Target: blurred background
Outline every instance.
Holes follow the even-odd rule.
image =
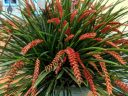
[[[7,9],[9,6],[9,4],[12,8],[12,13],[18,15],[20,15],[18,9],[18,5],[20,5],[19,1],[18,3],[19,0],[0,0],[0,10],[7,11]],[[45,0],[33,0],[36,6],[40,6],[42,8],[46,7],[45,6]],[[122,0],[123,2],[116,7],[115,10],[115,11],[118,10],[122,7],[127,6],[128,7],[127,3],[128,5],[128,0]],[[119,0],[109,0],[108,4],[113,4],[111,3],[115,2]],[[80,0],[83,1],[85,0]],[[99,0],[94,0],[97,1]],[[105,2],[106,0],[103,1]],[[90,1],[91,1],[92,0],[90,0]]]

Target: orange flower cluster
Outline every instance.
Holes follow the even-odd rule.
[[[60,25],[60,19],[58,18],[54,18],[50,19],[46,22],[49,23],[54,23],[58,25],[59,23]]]
[[[45,68],[46,71],[50,71],[55,68],[56,68],[56,65],[57,67],[60,61],[61,61],[61,57],[64,53],[64,50],[60,50],[56,55],[52,62],[47,66]]]
[[[91,77],[90,78],[90,74],[88,74],[88,70],[87,69],[85,70],[84,68],[84,75],[88,82],[90,86],[91,91],[92,91],[94,96],[98,96],[96,90],[94,83]]]
[[[70,27],[65,31],[65,35],[66,34],[69,36],[71,34],[71,30]]]
[[[63,27],[68,23],[65,19],[63,22]]]
[[[112,46],[118,49],[120,48],[114,43],[109,41],[106,41],[107,44]]]
[[[34,4],[33,0],[30,0],[30,2],[31,6],[34,11],[36,10],[35,4]]]
[[[6,32],[11,33],[12,33],[12,30],[5,26],[3,26],[3,28]]]
[[[75,52],[72,48],[69,47],[65,49],[65,52],[68,56],[69,61],[74,73],[75,78],[76,76],[77,82],[79,85],[83,82],[83,80],[81,76],[80,69],[79,71],[79,66],[77,60],[77,58]]]
[[[122,32],[117,28],[112,28],[112,30],[110,29],[112,31],[114,31],[120,34],[122,34]]]
[[[118,44],[128,44],[128,40],[126,39],[119,39],[121,40],[117,40],[113,43]]]
[[[122,25],[124,26],[128,26],[127,24],[122,23],[114,21],[108,23],[111,25],[114,25],[115,27],[115,25],[118,27]],[[117,25],[118,25],[119,26],[117,26]]]
[[[70,18],[70,22],[72,23],[74,19],[78,12],[77,10],[74,10],[71,15]]]
[[[50,19],[46,22],[49,23],[55,23],[56,25],[60,24],[61,20],[58,18],[53,18],[51,19]],[[69,26],[66,31],[64,33],[68,35],[69,36],[71,32],[69,31],[71,31]],[[63,27],[68,23],[65,19],[63,22]],[[59,31],[60,33],[60,28]]]
[[[29,17],[30,16],[32,15],[31,12],[31,7],[35,12],[36,8],[32,0],[25,0],[26,8],[25,8]],[[29,1],[30,1],[30,2],[29,3]]]
[[[28,16],[31,16],[31,11],[30,7],[29,0],[25,0],[26,5],[26,9]]]
[[[94,30],[96,30],[102,27],[103,25],[104,28],[100,31],[103,33],[105,33],[110,30],[113,31],[117,31],[115,32],[122,33],[116,28],[122,25],[126,25],[124,24],[119,23],[121,22],[117,22],[111,21],[113,22],[109,22],[108,24],[105,22],[99,24],[95,26],[94,25]],[[116,26],[115,28],[111,26],[115,25],[113,26],[117,25]]]
[[[24,55],[32,48],[37,45],[43,42],[43,40],[39,39],[35,39],[37,40],[34,40],[26,45],[27,46],[23,47],[21,53]]]
[[[104,22],[100,24],[99,24],[95,26],[94,25],[94,30],[96,30],[100,28],[100,27],[105,25],[105,22]]]
[[[69,35],[66,39],[65,37],[65,42],[67,42],[73,38],[74,36],[74,34]]]
[[[64,33],[69,36],[70,34],[71,36],[71,30],[69,26]],[[68,23],[65,19],[63,22],[63,29],[67,23],[68,25]]]
[[[108,25],[104,27],[101,31],[103,33],[109,32],[110,31],[114,31],[119,33],[122,34],[121,31],[120,31],[116,28],[112,28],[112,26]]]
[[[121,25],[121,23],[119,22],[113,21],[108,23],[111,25]]]
[[[58,74],[61,69],[62,65],[62,62],[59,62],[57,68],[55,70],[55,74]]]
[[[29,96],[30,92],[31,94],[32,88],[33,87],[29,88],[29,90],[23,95],[25,96]]]
[[[79,39],[80,40],[84,40],[88,38],[94,38],[96,35],[96,33],[92,32],[90,33],[86,33],[80,36]]]
[[[40,61],[41,60],[37,59],[35,65],[35,67],[32,81],[32,93],[31,91],[32,96],[35,96],[36,92],[36,91],[38,89],[34,88],[34,85],[37,79],[39,74],[40,65]]]
[[[126,63],[126,62],[117,52],[113,51],[104,51],[107,53],[111,55],[117,59],[121,64],[125,65]]]
[[[90,86],[92,93],[93,91],[94,96],[97,96],[96,88],[95,87],[92,76],[85,66],[80,58],[80,57],[79,53],[76,52],[77,61],[79,62],[84,70],[84,75],[88,82]]]
[[[120,88],[124,91],[128,93],[128,84],[126,84],[120,80],[116,80],[114,83]]]
[[[60,17],[61,19],[63,15],[63,11],[61,3],[60,4],[59,0],[56,0],[56,6],[58,11],[60,15]]]
[[[6,74],[5,78],[6,76],[8,78],[6,92],[8,92],[9,91],[10,85],[13,79],[16,75],[19,70],[24,66],[24,62],[22,61],[18,61],[12,65],[10,71]]]
[[[104,27],[101,31],[103,33],[109,32],[110,31],[114,31],[119,33],[122,34],[121,31],[120,31],[116,28],[111,27],[113,26],[108,25]]]
[[[105,77],[106,84],[107,88],[107,91],[109,95],[112,94],[112,87],[110,78],[106,67],[105,62],[99,62],[102,69],[104,73]],[[103,59],[99,54],[96,54],[92,56],[99,60],[103,60]]]
[[[109,25],[105,26],[101,31],[103,33],[104,33],[108,32],[111,28],[111,26]]]
[[[98,72],[100,76],[104,76],[102,74],[99,70],[95,63],[90,61],[89,64],[94,67],[97,72]]]
[[[119,49],[119,47],[114,43],[110,41],[105,41],[107,45],[111,45],[111,46]],[[99,42],[103,40],[102,38],[96,38],[93,40],[99,41]]]
[[[83,14],[79,17],[78,22],[79,22],[84,18],[89,15],[96,12],[96,10],[87,10],[83,12]]]
[[[66,58],[65,56],[63,60],[59,60],[61,61],[59,62],[57,68],[55,70],[55,74],[58,74],[61,69],[62,65],[66,60]]]
[[[8,79],[11,80],[12,80],[20,69],[22,68],[24,64],[23,61],[18,61],[12,65],[11,70],[7,73],[6,77],[10,78]]]
[[[96,16],[95,16],[92,18],[85,24],[86,26],[93,22],[95,19],[96,21]]]
[[[5,20],[5,22],[9,24],[15,29],[17,29],[17,26],[13,21],[9,20]]]

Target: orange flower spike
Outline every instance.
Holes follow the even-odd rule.
[[[55,74],[58,74],[61,69],[63,63],[66,62],[66,58],[65,56],[63,60],[60,60],[60,61],[55,71]]]
[[[62,18],[63,14],[63,9],[61,3],[60,4],[59,0],[56,0],[56,6],[58,11],[60,15],[60,18]]]
[[[113,43],[118,44],[128,44],[128,40],[126,39],[119,39],[121,40],[117,40]]]
[[[122,33],[119,29],[115,28],[113,28],[112,31],[114,31],[120,34],[122,34]]]
[[[79,4],[79,0],[74,0],[73,2],[73,6],[75,6]]]
[[[39,73],[40,68],[39,70],[40,66],[40,61],[41,60],[37,59],[35,65],[35,67],[33,77],[33,85],[38,77]]]
[[[103,75],[99,70],[95,63],[90,61],[89,64],[94,67],[97,72],[98,72],[100,76],[104,76]]]
[[[80,58],[80,56],[78,52],[76,52],[76,56],[79,63],[80,63],[84,70],[84,75],[87,80],[88,81],[92,92],[93,92],[94,96],[97,96],[97,94],[95,86],[93,80],[92,81],[93,78],[89,71],[87,70],[86,66],[85,66]]]
[[[104,51],[107,53],[111,55],[117,59],[121,64],[125,65],[127,62],[124,60],[123,59],[117,52],[113,51]]]
[[[116,22],[112,21],[113,22],[109,22],[109,25],[121,25],[121,23],[120,22]]]
[[[115,43],[108,41],[106,41],[107,44],[112,46],[118,49],[120,49]]]
[[[17,28],[16,24],[12,21],[10,20],[6,20],[6,22],[10,24],[14,29],[18,29]]]
[[[72,23],[74,19],[78,12],[77,10],[74,10],[71,15],[70,20],[71,24]]]
[[[50,63],[52,64],[49,64],[49,65],[45,67],[45,71],[48,72],[50,72],[53,68],[54,64]]]
[[[93,22],[96,18],[95,16],[89,20],[87,24],[89,24]]]
[[[99,42],[103,40],[102,38],[94,38],[94,40],[99,41]]]
[[[110,25],[123,25],[119,22],[115,22],[114,21],[110,22],[107,24],[107,26],[106,31],[108,27],[109,30],[110,29]],[[107,23],[104,22],[98,25],[94,26],[94,30],[96,30],[102,26],[103,26]],[[105,29],[104,28],[104,30],[105,30]]]
[[[64,53],[64,50],[60,50],[55,57],[52,62],[54,63],[54,64],[59,62],[60,58]]]
[[[79,22],[85,17],[91,14],[96,12],[96,10],[88,10],[84,11],[82,15],[79,17],[78,22]]]
[[[103,11],[111,7],[113,5],[111,4],[107,6],[104,6],[101,8]]]
[[[105,33],[109,31],[114,31],[119,33],[122,34],[121,31],[120,32],[117,28],[113,28],[109,25],[105,26],[101,31],[103,33]]]
[[[30,1],[31,5],[34,11],[36,10],[36,8],[34,2],[31,0]]]
[[[6,32],[11,33],[12,33],[12,30],[5,26],[3,26],[3,28]]]
[[[46,71],[50,71],[57,66],[58,66],[60,60],[62,55],[64,54],[64,50],[60,50],[56,55],[52,62],[47,66],[45,68]]]
[[[26,9],[28,16],[31,16],[31,12],[30,7],[29,0],[25,0],[26,5]]]
[[[61,69],[62,65],[63,62],[61,60],[58,64],[57,68],[55,70],[55,74],[58,74]]]
[[[79,39],[80,40],[84,40],[88,38],[94,38],[96,35],[96,33],[92,32],[90,33],[86,33],[80,36]]]
[[[98,25],[94,26],[94,30],[96,30],[102,26],[105,25],[105,22],[102,23]]]
[[[90,86],[91,91],[92,91],[94,96],[98,96],[96,90],[94,83],[91,77],[89,76],[88,72],[89,71],[84,69],[84,75],[88,82]]]
[[[107,31],[111,30],[112,27],[109,25],[105,26],[101,31],[102,33],[106,33]]]
[[[30,89],[23,95],[26,96],[30,96],[31,92],[32,92],[32,88],[28,88]]]
[[[12,67],[5,77],[9,78],[8,79],[7,83],[8,81],[8,88],[9,86],[12,81],[12,80],[20,69],[24,66],[24,62],[22,61],[18,61],[11,66]]]
[[[65,42],[67,42],[73,38],[74,36],[74,34],[69,35],[66,39],[65,37]]]
[[[68,22],[66,20],[64,20],[63,24],[63,28]]]
[[[80,69],[79,71],[79,66],[77,60],[77,58],[75,52],[72,48],[69,47],[65,49],[65,52],[68,56],[69,61],[74,73],[75,78],[76,76],[77,82],[79,85],[83,82],[83,80],[81,76]]]
[[[7,84],[6,92],[10,91],[9,90],[10,85],[13,80],[13,79],[16,75],[19,70],[24,66],[24,62],[22,61],[18,61],[11,66],[12,67],[5,77],[9,78],[8,79]]]
[[[50,19],[46,22],[49,23],[54,23],[58,25],[59,23],[60,25],[60,19],[58,18],[54,18]]]
[[[123,41],[125,40],[122,39],[114,41],[115,44],[123,44],[125,42]]]
[[[27,46],[23,47],[21,53],[24,55],[32,48],[37,45],[43,42],[43,40],[39,39],[35,39],[37,40],[34,40],[26,45]]]
[[[32,93],[31,91],[32,96],[35,96],[36,92],[36,91],[38,89],[34,88],[34,85],[38,77],[40,69],[40,61],[41,60],[37,59],[35,65],[35,67],[32,81]]]
[[[61,69],[62,65],[62,63],[59,63],[55,71],[55,74],[58,74]]]
[[[114,83],[120,88],[124,91],[128,93],[128,84],[126,84],[120,80],[116,80]]]
[[[20,69],[24,66],[24,62],[22,61],[18,61],[11,66],[14,68]]]
[[[103,72],[104,72],[105,78],[107,89],[107,91],[109,95],[112,94],[112,89],[113,89],[111,84],[111,80],[110,79],[109,74],[106,67],[105,62],[99,62]],[[99,60],[103,60],[103,59],[99,54],[96,54],[92,56]]]
[[[68,27],[66,31],[64,33],[69,36],[71,33],[70,27]],[[64,20],[63,24],[63,28],[68,22],[66,20]]]
[[[69,36],[71,34],[71,30],[70,27],[65,31],[65,35],[66,34]]]
[[[116,48],[120,49],[116,44],[110,41],[106,41],[106,44],[110,45]],[[103,40],[102,38],[96,38],[93,40],[99,41],[99,42]]]

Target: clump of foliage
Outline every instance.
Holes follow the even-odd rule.
[[[28,0],[22,2],[25,9],[19,8],[22,14],[22,18],[15,16],[10,16],[4,12],[3,15],[7,18],[5,20],[1,18],[3,25],[2,29],[5,42],[6,42],[5,46],[1,47],[2,51],[0,57],[0,67],[3,67],[0,71],[3,74],[1,78],[6,82],[0,84],[0,92],[1,96],[30,96],[28,95],[35,96],[59,96],[60,92],[65,91],[71,96],[70,86],[75,86],[80,88],[84,87],[88,88],[93,92],[94,96],[98,96],[99,94],[103,96],[124,94],[125,96],[128,92],[128,86],[125,82],[128,78],[128,62],[127,58],[128,50],[128,41],[126,38],[128,34],[124,30],[120,31],[119,28],[122,26],[126,27],[128,22],[120,23],[119,21],[127,12],[126,8],[121,8],[120,10],[113,12],[115,7],[123,1],[120,0],[110,5],[107,4],[109,0],[104,1],[102,0],[90,2],[90,0],[85,0],[82,2],[79,1],[73,2],[70,0],[53,0],[49,3],[47,0],[45,9],[36,9],[32,1],[29,3]]]

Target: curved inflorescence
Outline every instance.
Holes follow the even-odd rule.
[[[74,73],[75,78],[76,76],[77,82],[79,85],[83,82],[82,76],[81,78],[81,73],[79,69],[79,64],[78,66],[77,58],[75,52],[72,48],[69,47],[65,49],[65,52],[68,56],[69,61]]]

